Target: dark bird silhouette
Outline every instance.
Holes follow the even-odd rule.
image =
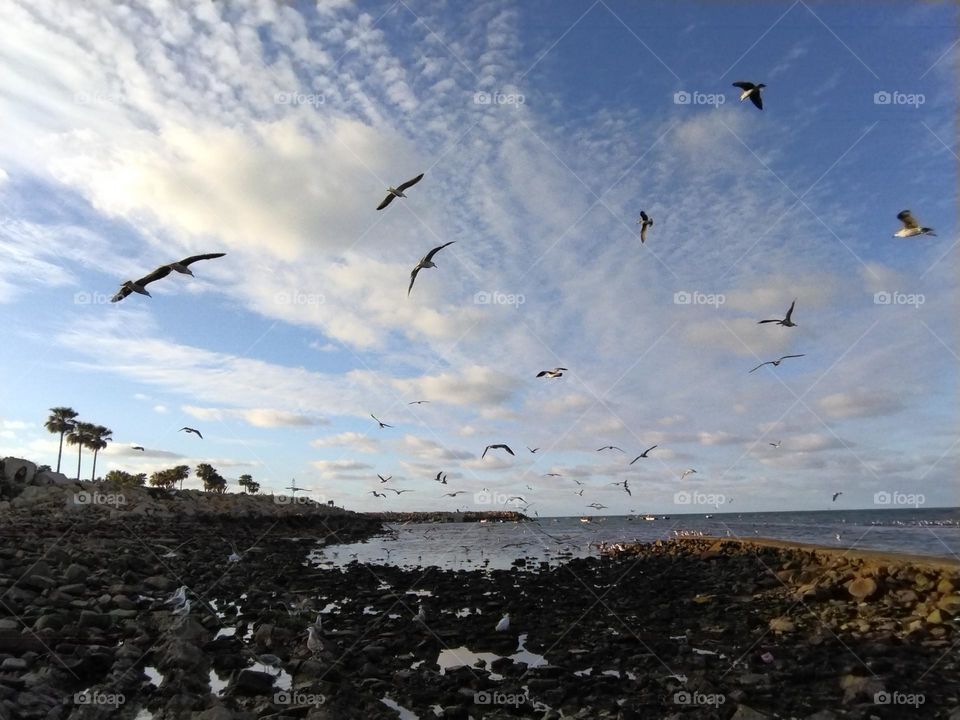
[[[408,405],[416,405],[429,403],[431,401],[423,400],[419,400],[417,401],[413,401],[408,403]]]
[[[408,296],[409,296],[417,276],[421,269],[438,267],[433,263],[432,259],[439,251],[452,244],[457,241],[451,241],[434,248],[430,251],[422,258],[411,272],[410,283],[408,289]]]
[[[610,449],[611,450],[615,450],[619,451],[623,453],[624,451],[620,448],[616,446],[608,445],[597,449],[597,452]]]
[[[377,474],[377,476],[380,480],[381,483],[385,483],[392,479],[392,476],[385,477],[379,474]]]
[[[539,372],[536,376],[538,378],[542,377],[553,378],[563,377],[563,371],[567,371],[567,368],[557,367],[550,370],[544,370]]]
[[[744,81],[733,82],[732,85],[739,88],[743,91],[740,97],[740,101],[748,99],[759,109],[762,110],[763,106],[761,94],[761,90],[767,86],[764,83],[756,84]]]
[[[369,415],[379,424],[380,429],[387,428],[393,428],[394,426],[385,423],[381,421],[375,416],[372,414]]]
[[[633,459],[629,464],[632,465],[638,460],[642,458],[647,458],[650,451],[659,445],[654,445],[645,450],[645,451]]]
[[[648,216],[645,212],[641,210],[640,219],[636,222],[641,226],[640,233],[641,244],[645,243],[646,236],[648,228],[653,226],[654,222],[652,217]]]
[[[516,454],[505,444],[493,444],[487,446],[482,454],[481,459],[483,459],[489,450],[494,449],[502,449],[509,453],[512,457]]]
[[[421,174],[403,183],[397,187],[389,187],[387,190],[387,195],[377,208],[378,211],[384,209],[392,202],[395,197],[406,198],[404,191],[416,184],[424,177],[424,173]]]
[[[442,496],[456,497],[460,494],[464,494],[468,491],[453,491],[455,492],[446,493]]]
[[[537,447],[539,448],[530,448],[528,445],[527,447],[528,451],[534,454],[541,448]]]
[[[899,237],[903,238],[926,234],[933,236],[937,236],[931,227],[922,227],[912,215],[911,210],[902,210],[897,216],[904,227],[895,233],[893,237]]]
[[[196,429],[189,427],[184,427],[179,430],[184,431],[188,433],[192,433],[203,439],[203,437],[200,431]]]
[[[797,354],[795,355],[791,355],[783,356],[776,360],[764,362],[750,370],[749,373],[751,373],[765,365],[772,365],[776,367],[780,365],[782,361],[786,359],[793,358],[804,357],[806,354]]]
[[[143,451],[145,451],[145,448],[142,446],[137,445],[131,447],[132,450]]]
[[[408,492],[413,492],[413,490],[408,489],[404,489],[400,490],[393,488],[388,488],[388,490],[390,490],[394,492],[398,495]]]
[[[835,492],[832,496],[832,502],[835,502],[839,496],[843,494],[842,490],[841,492]]]
[[[189,265],[197,261],[223,257],[226,253],[210,253],[188,257],[176,262],[161,266],[145,276],[135,281],[125,281],[111,299],[111,302],[118,302],[135,292],[146,296],[152,297],[144,287],[148,284],[165,277],[174,271],[193,276],[193,272],[189,269]]]
[[[375,490],[370,491],[368,492],[376,497],[386,498],[384,497],[386,497],[385,493],[381,493]]]
[[[795,307],[796,299],[794,299],[789,308],[784,319],[769,319],[761,321],[758,321],[758,324],[773,323],[786,327],[794,327],[797,325],[792,320],[792,314]]]

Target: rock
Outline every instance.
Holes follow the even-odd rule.
[[[192,720],[233,720],[234,714],[229,710],[222,706],[215,706],[201,712],[195,712],[191,714]]]
[[[112,617],[108,614],[103,614],[88,610],[81,610],[78,626],[82,628],[88,628],[93,627],[103,629],[108,629],[112,624]]]
[[[23,459],[11,457],[5,457],[0,465],[3,471],[3,475],[0,479],[13,487],[27,485],[33,481],[37,472],[37,467],[33,462]]]
[[[19,628],[19,624],[16,620],[7,618],[0,618],[0,632],[7,631],[15,631]]]
[[[926,620],[927,623],[937,625],[938,625],[944,622],[940,609],[935,609],[927,615]]]
[[[940,598],[937,602],[936,606],[938,609],[953,615],[960,614],[960,595],[956,594],[948,594]]]
[[[58,613],[52,613],[48,614],[42,615],[34,622],[33,629],[37,631],[50,628],[49,629],[56,631],[60,630],[66,622],[66,619]]]
[[[62,473],[50,470],[45,470],[37,473],[33,481],[33,485],[46,486],[61,486],[70,485],[75,482]]]
[[[730,720],[766,720],[770,717],[745,705],[739,705],[733,716],[731,716]]]
[[[829,710],[821,710],[817,712],[804,718],[804,720],[836,720],[837,716],[835,713]]]
[[[787,617],[778,617],[770,620],[768,626],[771,631],[779,633],[792,632],[795,630],[795,623]]]
[[[267,695],[271,694],[274,680],[274,676],[268,673],[249,669],[243,669],[235,678],[227,692],[233,694],[248,696]]]
[[[15,672],[27,670],[27,663],[24,659],[15,657],[8,657],[0,665],[0,671],[9,672]]]
[[[851,596],[859,601],[863,601],[873,595],[877,589],[877,583],[872,577],[859,577],[850,581],[847,585],[847,589]]]
[[[167,577],[157,575],[159,576],[151,576],[144,579],[143,584],[148,588],[160,591],[169,591],[174,589],[175,583]]]
[[[64,578],[67,584],[74,584],[85,583],[86,580],[89,574],[89,570],[84,566],[76,563],[73,563],[68,566],[64,572]]]

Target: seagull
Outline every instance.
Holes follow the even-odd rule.
[[[839,496],[843,494],[841,490],[840,492],[835,492],[832,497],[832,502],[835,502]]]
[[[904,226],[892,236],[904,238],[925,234],[935,236],[933,228],[920,226],[912,214],[910,210],[903,210],[896,216]]]
[[[443,471],[439,471],[436,476],[435,481],[440,482],[442,483],[441,476],[443,475]]]
[[[384,497],[386,497],[385,493],[381,493],[375,490],[373,490],[368,492],[376,497],[386,498]]]
[[[318,634],[318,629],[314,626],[308,626],[307,631],[308,632],[307,647],[315,657],[318,654],[323,650],[323,644]]]
[[[432,260],[435,254],[444,248],[452,244],[457,241],[450,241],[440,246],[436,247],[431,250],[422,258],[411,272],[410,284],[408,288],[408,296],[409,296],[418,273],[421,269],[437,267]]]
[[[550,370],[544,370],[540,372],[535,376],[539,378],[541,377],[554,378],[562,377],[563,371],[567,371],[569,369],[560,367],[557,367]]]
[[[200,439],[204,439],[200,431],[190,427],[184,427],[179,430],[184,431],[188,433],[188,434],[192,433],[197,435]]]
[[[749,98],[758,109],[762,110],[763,108],[761,93],[761,89],[767,86],[764,84],[754,84],[750,82],[740,81],[732,83],[732,85],[739,88],[743,91],[740,97],[741,102]]]
[[[186,599],[183,604],[173,610],[171,614],[179,616],[184,616],[188,615],[191,611],[191,599]]]
[[[414,490],[406,489],[400,490],[392,488],[387,488],[390,490],[394,492],[398,495],[408,492],[412,492]]]
[[[545,476],[543,477],[559,477],[563,476],[559,473],[547,473],[543,475]]]
[[[632,465],[638,460],[642,458],[647,458],[650,451],[659,445],[654,445],[649,448],[632,460],[629,464]]]
[[[776,367],[780,365],[783,360],[790,358],[804,357],[806,354],[798,354],[794,355],[781,356],[779,359],[762,363],[748,372],[751,373],[765,365],[772,365]]]
[[[691,468],[684,471],[681,475],[680,479],[683,480],[687,475],[692,474],[696,474],[697,472],[696,470]]]
[[[183,605],[187,600],[186,594],[188,589],[186,585],[181,585],[165,602],[165,604],[171,604],[179,606]]]
[[[510,617],[508,612],[500,619],[495,628],[496,632],[501,632],[509,630],[510,622]]]
[[[426,620],[426,613],[424,608],[422,604],[419,604],[417,613],[415,617],[415,620],[425,624]]]
[[[419,400],[417,401],[413,401],[408,403],[408,405],[418,405],[428,403],[431,401],[423,400]]]
[[[502,449],[507,451],[511,456],[515,455],[513,451],[505,444],[493,444],[487,446],[482,454],[481,459],[483,459],[488,451],[492,449]]]
[[[464,494],[468,491],[454,491],[456,492],[446,493],[442,496],[456,497],[460,494]]]
[[[583,483],[575,478],[570,478],[579,486],[583,485]]]
[[[512,496],[508,498],[507,502],[512,502],[510,501],[518,500],[522,503],[526,503],[527,501],[521,496]]]
[[[780,448],[782,441],[777,441],[776,443],[770,442],[769,445],[775,448]]]
[[[610,449],[611,450],[615,450],[619,451],[623,453],[624,451],[620,448],[616,446],[608,445],[597,449],[597,452]]]
[[[641,245],[645,242],[647,230],[648,228],[653,226],[654,222],[652,217],[648,216],[645,212],[641,210],[640,219],[636,222],[641,226],[640,233]]]
[[[165,277],[174,271],[193,276],[193,272],[187,267],[195,261],[224,257],[225,253],[209,253],[188,257],[176,262],[161,266],[145,276],[135,281],[128,280],[123,283],[115,295],[111,298],[111,302],[118,302],[135,292],[146,296],[152,297],[144,287],[148,284]]]
[[[625,491],[628,495],[632,496],[632,493],[629,488],[628,484],[628,479],[621,482],[614,482],[610,484],[620,486],[622,485]]]
[[[576,494],[581,497],[582,497],[582,495],[584,490],[582,487],[580,490],[575,493]]]
[[[380,429],[387,428],[393,428],[394,426],[385,423],[381,421],[372,414],[369,415],[379,424]]]
[[[424,177],[424,173],[421,174],[410,180],[403,183],[396,188],[390,186],[387,190],[387,195],[377,208],[378,211],[387,207],[395,197],[399,197],[406,198],[404,191],[416,184]]]
[[[143,451],[145,451],[145,448],[142,446],[136,445],[131,447],[132,450]]]
[[[528,445],[527,448],[532,454],[534,454],[540,449],[539,447],[535,448],[530,448]]]
[[[318,612],[315,620],[313,626],[319,633],[322,629],[322,613]]]
[[[392,476],[385,477],[381,476],[383,475],[377,474],[377,476],[380,480],[381,484],[385,483],[392,479]]]
[[[758,321],[758,324],[773,323],[786,327],[794,327],[797,325],[792,320],[792,314],[794,310],[796,300],[795,298],[783,319],[769,319],[761,321]]]
[[[587,506],[592,508],[599,509],[605,509],[608,507],[598,503],[591,503],[591,504]]]

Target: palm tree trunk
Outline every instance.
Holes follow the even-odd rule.
[[[91,482],[95,481],[95,474],[96,464],[98,451],[95,448],[93,458],[93,466],[91,474]]]
[[[78,483],[80,481],[81,461],[82,444],[78,444],[78,462],[77,479]]]
[[[58,458],[57,470],[58,474],[60,471],[62,454],[62,450],[65,431],[60,431],[60,440],[58,454]]]

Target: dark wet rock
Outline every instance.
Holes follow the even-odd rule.
[[[227,694],[250,696],[267,695],[272,692],[275,677],[269,673],[248,669],[244,669],[237,674],[227,690]]]

